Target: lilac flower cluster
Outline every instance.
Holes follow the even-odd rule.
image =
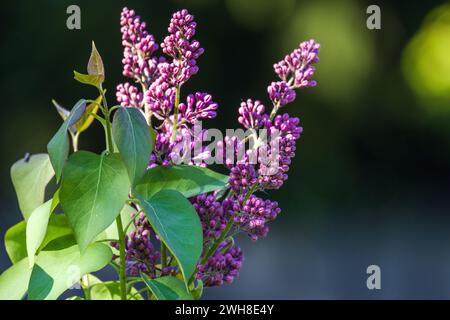
[[[189,199],[199,216],[203,228],[204,248],[201,260],[197,267],[196,278],[203,281],[204,286],[216,286],[231,282],[238,274],[243,261],[242,250],[232,241],[232,236],[239,232],[245,233],[253,240],[265,237],[269,231],[268,223],[276,218],[281,212],[277,202],[263,199],[252,193],[270,189],[279,189],[287,179],[290,166],[296,150],[296,143],[302,132],[299,119],[286,114],[278,115],[279,109],[296,100],[296,89],[316,86],[316,82],[312,80],[315,70],[313,65],[318,62],[319,45],[313,39],[302,43],[282,60],[274,65],[274,70],[279,79],[267,86],[267,92],[273,107],[270,112],[260,100],[248,99],[243,101],[238,109],[238,122],[252,133],[264,128],[271,139],[262,145],[255,135],[243,140],[236,136],[227,136],[217,144],[216,158],[222,159],[229,172],[228,189],[221,192],[201,194]],[[211,158],[211,151],[202,144],[208,131],[201,129],[197,130],[197,125],[201,120],[216,118],[218,105],[208,93],[200,91],[181,96],[181,86],[200,70],[196,61],[205,51],[195,38],[197,26],[193,16],[185,9],[173,14],[168,29],[168,34],[159,46],[152,35],[147,32],[145,23],[131,10],[124,8],[121,15],[122,43],[124,47],[123,75],[135,82],[120,84],[117,88],[117,100],[122,106],[141,108],[145,112],[148,123],[155,129],[156,138],[149,164],[149,170],[160,165],[167,166],[176,163],[194,150],[199,151],[196,158],[189,158],[188,164],[207,166],[202,160]],[[161,256],[151,243],[150,236],[153,232],[147,220],[140,214],[135,223],[137,228],[127,238],[127,272],[133,275],[143,271],[151,277],[168,274],[174,274],[179,271],[171,266],[159,271],[156,265]],[[254,143],[253,149],[244,151],[249,141]],[[155,56],[158,46],[166,56]],[[250,160],[256,156],[256,163]]]
[[[265,238],[270,228],[266,224],[266,223],[275,219],[281,211],[276,201],[264,200],[252,194],[246,201],[244,196],[241,195],[236,199],[240,210],[236,211],[237,213],[234,218],[235,223],[237,228],[247,233],[254,242],[260,238]]]
[[[310,79],[315,74],[315,69],[312,65],[319,61],[318,53],[321,45],[312,40],[310,40],[300,43],[299,47],[289,54],[281,61],[275,64],[274,65],[274,70],[281,80],[287,83],[290,88],[294,88],[311,87],[316,86],[317,82]]]
[[[202,280],[205,287],[219,286],[225,283],[231,283],[239,274],[239,269],[242,267],[243,257],[241,249],[237,246],[232,244],[231,240],[225,240],[220,245],[215,253],[209,257],[207,262],[204,264],[199,264],[197,270],[196,279]]]
[[[219,238],[225,228],[229,218],[227,210],[224,210],[224,207],[221,202],[217,201],[215,195],[211,193],[199,195],[190,199],[193,206],[199,215],[202,225],[203,231],[203,235],[205,243]]]
[[[216,117],[216,111],[218,108],[218,104],[212,101],[212,97],[211,94],[198,92],[194,94],[189,94],[186,99],[186,103],[180,103],[178,108],[183,119],[192,124],[194,124],[198,121],[204,119],[211,119]]]

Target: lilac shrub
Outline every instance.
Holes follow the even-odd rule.
[[[55,299],[75,285],[80,285],[85,295],[71,297],[76,300],[103,299],[200,299],[204,287],[220,286],[234,281],[243,265],[244,255],[234,238],[241,233],[256,241],[267,236],[270,222],[280,216],[281,210],[277,202],[266,198],[269,190],[280,188],[288,178],[288,174],[302,130],[299,119],[284,112],[287,105],[295,101],[298,90],[314,86],[314,66],[318,61],[319,44],[312,40],[300,43],[299,47],[273,66],[276,79],[267,86],[268,100],[249,98],[236,105],[236,120],[242,127],[225,135],[213,128],[203,129],[203,123],[218,116],[219,105],[214,97],[204,89],[184,93],[184,84],[200,71],[198,62],[205,52],[196,35],[197,27],[194,16],[184,9],[173,14],[167,30],[168,34],[161,43],[148,31],[146,23],[132,10],[123,8],[120,19],[123,51],[122,74],[128,80],[116,86],[117,105],[109,107],[104,87],[105,71],[102,59],[94,43],[87,67],[88,74],[74,72],[74,79],[99,91],[96,99],[80,99],[70,111],[55,102],[55,107],[64,121],[47,146],[47,153],[28,155],[11,166],[11,175],[23,220],[10,228],[5,234],[5,246],[13,265],[0,275],[0,299]],[[99,154],[78,149],[79,138],[94,122],[103,126],[105,135],[105,150]],[[103,281],[91,275],[109,265],[117,271],[118,281]],[[56,185],[54,194],[49,199],[45,188],[54,179]],[[211,164],[221,165],[222,174],[211,170]],[[208,143],[213,135],[217,139]]]

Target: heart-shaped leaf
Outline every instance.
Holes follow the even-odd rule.
[[[133,185],[140,180],[147,169],[152,149],[152,139],[149,127],[142,112],[136,108],[119,108],[115,113],[112,127],[114,140],[120,153],[120,155],[127,168],[128,173]]]
[[[151,279],[145,274],[141,274],[142,277],[145,283],[158,300],[193,300],[193,298],[186,289],[184,282],[177,278],[171,276],[167,276]]]
[[[16,162],[11,168],[11,177],[17,196],[20,209],[26,221],[31,214],[31,213],[44,202],[45,188],[54,175],[54,171],[50,162],[49,156],[46,154],[36,154]]]
[[[161,190],[149,199],[145,199],[139,194],[136,195],[150,222],[155,231],[177,260],[181,270],[187,286],[188,281],[195,269],[202,250],[203,240],[202,229],[200,221],[197,213],[188,200],[179,192],[172,190]]]
[[[225,186],[228,181],[228,176],[217,173],[209,169],[195,166],[185,165],[175,165],[171,166],[159,166],[148,170],[135,188],[138,193],[147,199],[159,191],[165,189],[175,190],[181,193],[188,198],[196,195],[221,189]]]
[[[57,132],[47,145],[47,149],[50,157],[51,162],[55,171],[57,181],[59,181],[65,163],[69,153],[69,141],[68,132],[69,128],[79,121],[85,112],[86,108],[86,102],[83,98],[76,103],[69,115],[64,122]]]
[[[64,169],[64,173],[60,193],[60,199],[61,205],[69,221],[81,250],[82,251],[103,231],[111,225],[119,214],[127,199],[130,188],[130,184],[126,169],[119,157],[119,154],[105,154],[99,155],[89,152],[81,151],[72,155],[69,159]]]

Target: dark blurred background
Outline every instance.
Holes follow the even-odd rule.
[[[290,173],[290,178],[283,188],[267,196],[279,202],[283,212],[272,225],[268,237],[255,243],[244,237],[239,239],[245,253],[245,262],[240,276],[233,284],[206,290],[205,298],[265,299],[364,298],[450,298],[450,3],[439,1],[327,1],[263,0],[79,1],[4,1],[0,6],[1,97],[0,136],[0,236],[21,218],[9,174],[9,167],[26,153],[45,152],[47,142],[62,122],[51,103],[52,98],[69,108],[80,98],[95,98],[95,89],[76,83],[72,77],[72,70],[85,71],[91,40],[95,40],[106,66],[106,85],[110,102],[115,100],[115,86],[122,81],[119,17],[122,6],[134,8],[148,24],[149,31],[161,42],[173,11],[186,7],[195,15],[198,25],[197,37],[207,52],[199,59],[200,73],[192,79],[183,91],[197,90],[210,92],[221,107],[218,117],[206,125],[223,129],[237,127],[237,109],[241,100],[248,98],[260,99],[269,105],[265,87],[276,79],[271,66],[301,42],[313,38],[322,44],[316,76],[318,87],[298,92],[296,102],[283,110],[301,118],[304,129]],[[98,152],[104,147],[101,127],[93,126],[82,138],[80,147]],[[380,265],[382,290],[368,290],[366,286],[366,267],[372,264]],[[68,30],[66,9],[72,3],[81,7],[81,30]],[[366,9],[372,3],[381,7],[381,30],[368,30]],[[0,250],[0,271],[5,270],[10,264],[3,245]]]

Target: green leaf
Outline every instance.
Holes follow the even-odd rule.
[[[5,234],[5,247],[8,255],[13,264],[17,263],[24,258],[27,257],[26,242],[26,221],[22,221],[9,228]]]
[[[134,230],[134,224],[131,223],[132,219],[131,216],[132,214],[136,214],[136,210],[130,206],[129,205],[125,205],[122,209],[120,213],[122,224],[124,227],[130,225],[129,230],[128,228],[127,233],[133,230]],[[119,238],[118,233],[117,226],[115,222],[114,221],[111,225],[96,238],[97,241],[109,239],[113,239],[118,240]]]
[[[19,300],[23,298],[27,291],[27,288],[32,269],[29,268],[28,263],[28,258],[24,258],[9,268],[0,275],[0,300]]]
[[[61,205],[69,221],[81,250],[82,251],[103,231],[111,225],[119,214],[127,199],[130,188],[130,184],[126,169],[117,154],[105,154],[99,155],[89,152],[81,151],[72,155],[69,159],[64,169],[64,175],[61,186],[60,195],[60,199]]]
[[[53,250],[53,248],[49,248],[52,243],[57,240],[59,246],[67,247],[67,244],[73,244],[68,237],[73,234],[65,215],[60,214],[58,215],[51,215],[49,220],[45,237],[40,246],[38,252],[41,250]],[[21,221],[8,230],[5,235],[5,244],[6,250],[13,264],[18,262],[27,256],[26,232],[27,224],[25,221]],[[62,241],[62,237],[67,238]]]
[[[201,224],[197,213],[188,200],[179,192],[172,190],[162,190],[147,200],[138,194],[136,195],[150,222],[153,228],[177,260],[187,286],[190,277],[194,271],[202,250],[203,240]]]
[[[47,145],[47,149],[50,157],[51,162],[55,171],[57,181],[59,181],[65,163],[69,153],[69,144],[68,129],[78,122],[85,112],[86,108],[86,104],[85,100],[81,99],[77,103],[73,108],[69,115],[57,132]]]
[[[97,271],[104,267],[111,259],[112,255],[110,249],[104,244],[97,243],[90,246],[81,258],[77,245],[57,251],[43,251],[37,256],[35,267],[39,266],[41,270],[36,271],[31,280],[32,269],[29,268],[28,258],[23,259],[8,269],[0,275],[0,300],[15,300],[22,299],[28,288],[32,294],[30,298],[43,299],[55,299],[76,282],[85,274]],[[53,282],[51,289],[48,293],[49,282]]]
[[[27,253],[29,260],[30,268],[33,266],[35,258],[35,254],[42,243],[45,237],[50,216],[52,207],[53,200],[50,200],[45,203],[39,207],[34,210],[29,219],[26,226],[26,241]]]
[[[83,275],[100,270],[111,261],[112,253],[108,246],[100,243],[94,243],[86,249],[83,255],[80,256],[80,251],[76,245],[59,251],[43,251],[37,258],[29,281],[28,292],[28,298],[31,300],[40,300],[44,299],[51,300],[57,299],[62,293],[77,283]]]
[[[94,86],[98,88],[103,81],[103,76],[101,75],[95,75],[83,74],[76,71],[72,71],[74,72],[74,79],[81,83]]]
[[[188,198],[196,195],[221,189],[228,183],[228,176],[223,175],[206,168],[188,165],[175,165],[173,166],[159,166],[152,169],[148,170],[144,176],[135,188],[137,192],[147,199],[159,191],[165,189],[175,190],[181,193]]]
[[[117,110],[114,116],[112,129],[114,140],[120,153],[121,157],[127,168],[130,179],[134,185],[141,179],[147,168],[152,150],[152,139],[149,127],[142,112],[138,109],[134,108],[124,108],[122,107]]]
[[[64,244],[68,243],[72,246],[72,243],[69,238],[73,238],[73,232],[69,224],[67,217],[63,214],[55,214],[51,215],[48,223],[47,230],[45,237],[40,246],[38,252],[41,250],[54,250],[48,247],[57,240],[59,242]],[[64,241],[60,238],[65,238],[65,241]]]
[[[42,300],[49,295],[51,291],[54,284],[53,278],[44,270],[37,264],[33,266],[32,272],[30,278],[30,284],[28,290],[28,299],[33,300]]]
[[[31,213],[44,202],[45,188],[54,175],[54,173],[48,154],[37,154],[18,161],[11,167],[11,177],[18,199],[20,209],[26,221],[31,214]]]
[[[193,300],[193,298],[186,289],[184,282],[175,277],[168,276],[151,279],[145,274],[141,274],[142,277],[145,283],[158,300]]]
[[[96,284],[92,286],[90,292],[91,296],[91,300],[121,300],[120,287],[120,283],[111,281],[107,282]],[[128,300],[143,300],[143,298],[133,286],[130,291],[127,295]]]
[[[89,75],[96,75],[101,77],[101,83],[102,81],[103,83],[105,74],[103,62],[101,57],[96,47],[94,42],[92,40],[92,49],[90,57],[88,62],[87,69]]]
[[[99,96],[95,101],[86,106],[86,111],[79,121],[75,124],[76,132],[79,134],[87,130],[95,119],[93,115],[91,114],[97,114],[100,104],[102,100],[102,96]]]

